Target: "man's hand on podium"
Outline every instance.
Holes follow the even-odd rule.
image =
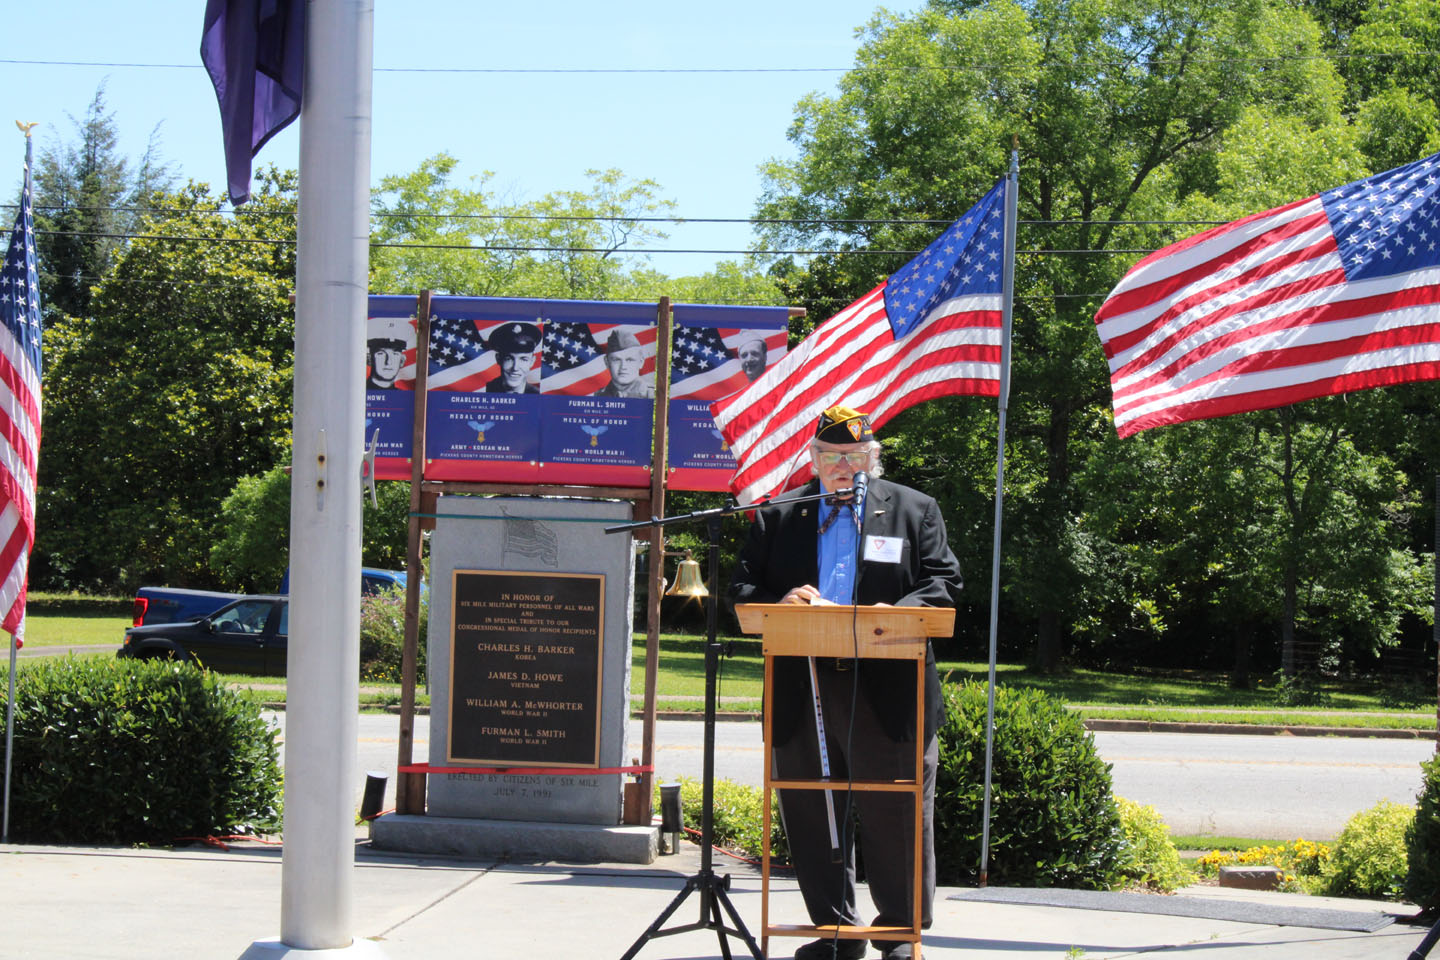
[[[816,604],[825,602],[816,588],[808,583],[791,589],[781,598],[780,603],[785,604]]]

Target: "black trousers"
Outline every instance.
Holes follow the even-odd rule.
[[[860,822],[860,844],[871,898],[877,911],[874,924],[910,927],[913,916],[913,796],[906,793],[871,791],[833,792],[837,834],[842,850],[841,863],[833,863],[824,790],[781,790],[778,799],[798,881],[812,924],[866,925],[857,911],[855,890],[854,827],[844,821],[847,805]],[[898,742],[885,734],[871,704],[858,694],[855,679],[863,661],[846,670],[836,669],[833,659],[816,661],[832,778],[899,780],[914,777],[914,741]],[[923,779],[921,915],[924,928],[931,924],[935,881],[933,815],[939,741],[932,736],[924,751]],[[787,742],[773,745],[774,776],[781,779],[813,779],[821,776],[816,730],[807,704],[806,720]],[[895,698],[914,710],[912,687]]]

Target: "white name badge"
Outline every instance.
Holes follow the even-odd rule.
[[[864,557],[866,561],[885,563],[900,563],[902,554],[903,540],[897,537],[867,536]]]

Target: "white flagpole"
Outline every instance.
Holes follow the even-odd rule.
[[[291,524],[290,635],[304,641],[290,644],[287,666],[291,695],[287,709],[280,939],[254,942],[243,960],[284,956],[384,957],[377,943],[353,936],[354,815],[353,794],[357,771],[359,607],[363,432],[364,331],[367,313],[374,0],[308,0],[300,148]]]
[[[0,843],[9,843],[9,826],[15,697],[17,657],[17,644],[15,638],[23,634],[23,619],[18,632],[10,639],[7,705],[6,712],[4,793],[3,806],[3,824],[0,824]],[[27,139],[27,165],[29,151]]]
[[[1010,381],[1018,177],[1018,137],[1013,147],[1005,197],[1004,260],[1005,270],[1002,305],[1003,323],[1001,368],[998,413],[997,468],[989,629],[988,693],[986,721],[986,740],[981,847],[978,884],[981,888],[988,886],[988,866],[993,753],[999,593],[1004,485],[1004,460],[1007,410]]]

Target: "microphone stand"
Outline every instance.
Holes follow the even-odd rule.
[[[649,939],[704,929],[716,930],[724,960],[732,960],[727,936],[742,939],[756,960],[764,960],[759,945],[743,923],[726,892],[730,885],[730,875],[716,876],[712,866],[715,733],[717,702],[717,676],[720,656],[732,653],[729,646],[718,643],[718,576],[721,523],[726,516],[779,503],[818,501],[834,494],[823,491],[813,495],[764,500],[746,505],[731,503],[718,508],[606,527],[605,533],[610,534],[681,523],[706,522],[708,536],[708,577],[707,638],[705,648],[705,682],[701,840],[701,866],[697,873],[687,878],[681,891],[620,959],[631,960]],[[664,924],[693,891],[699,894],[699,916],[696,922],[665,928]],[[734,926],[727,926],[721,912],[722,907]]]

